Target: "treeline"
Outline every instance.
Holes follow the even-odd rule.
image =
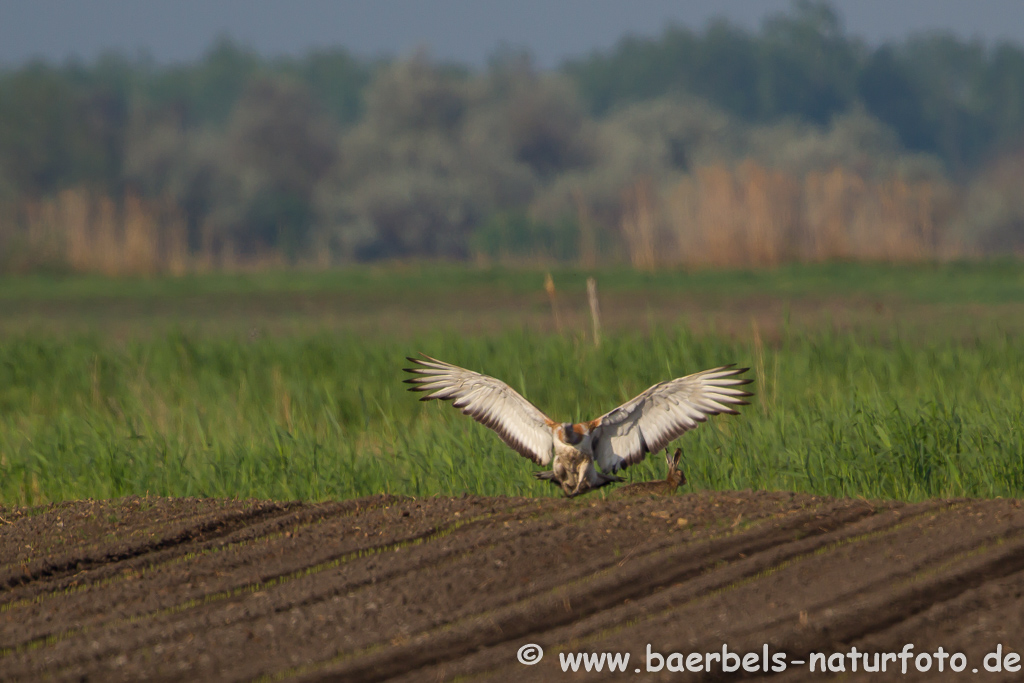
[[[620,260],[638,265],[764,264],[796,259],[859,258],[923,259],[1024,246],[1024,156],[1024,49],[1011,45],[988,46],[928,35],[873,48],[844,33],[834,12],[825,4],[800,3],[752,33],[720,22],[700,32],[670,27],[658,39],[626,39],[614,49],[541,73],[524,54],[498,53],[483,71],[437,63],[424,54],[383,62],[364,62],[341,50],[314,52],[301,59],[266,59],[224,39],[194,65],[164,66],[112,55],[90,64],[34,64],[0,73],[0,269],[63,268],[117,272],[295,262],[331,263],[389,258]]]
[[[671,27],[657,40],[632,38],[622,41],[613,51],[566,64],[564,70],[577,84],[591,112],[600,115],[622,105],[674,93],[695,94],[747,122],[769,122],[788,117],[825,126],[837,115],[860,107],[893,130],[906,149],[937,155],[953,174],[966,174],[999,152],[1004,145],[1020,145],[1024,131],[1024,48],[1006,42],[992,47],[941,34],[911,37],[902,42],[869,49],[862,41],[843,32],[838,16],[828,4],[795,3],[793,13],[767,19],[759,33],[751,33],[719,21],[703,32]]]

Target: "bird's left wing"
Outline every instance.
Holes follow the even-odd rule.
[[[505,383],[495,378],[425,356],[424,359],[407,358],[421,367],[405,370],[420,376],[404,380],[413,385],[409,390],[432,392],[420,399],[424,401],[432,399],[453,400],[453,406],[496,432],[509,447],[540,465],[547,465],[551,462],[554,443],[552,427],[556,424],[543,413]]]
[[[613,472],[641,461],[648,452],[658,452],[673,440],[706,420],[708,416],[722,413],[738,414],[732,406],[747,405],[743,398],[751,396],[749,392],[735,388],[753,381],[736,377],[749,369],[723,366],[657,384],[591,423],[595,460],[604,472]]]

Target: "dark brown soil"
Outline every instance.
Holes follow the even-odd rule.
[[[985,680],[1018,680],[1019,673],[986,674],[981,660],[1000,643],[1005,652],[1024,652],[1024,513],[1018,500],[936,501],[914,504],[837,500],[774,492],[707,492],[683,495],[590,500],[481,498],[413,499],[386,497],[316,504],[150,498],[73,502],[32,510],[0,509],[0,680],[406,680],[554,680],[622,678],[645,666],[646,646],[660,652],[760,652],[764,644],[792,659],[806,659],[811,652],[896,651],[913,642],[916,652],[964,652],[970,669],[979,667]],[[562,673],[558,652],[630,652],[629,673]],[[770,675],[760,672],[723,673],[719,666],[709,673],[644,673],[643,679],[729,680]],[[943,680],[938,672],[879,675],[849,671],[843,680]],[[530,668],[516,661],[525,643],[541,644],[547,656]],[[778,680],[819,680],[806,666],[791,665]]]

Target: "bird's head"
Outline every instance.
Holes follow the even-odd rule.
[[[589,435],[589,430],[585,424],[581,423],[576,424],[568,423],[561,424],[562,440],[569,445],[576,446],[582,443]]]

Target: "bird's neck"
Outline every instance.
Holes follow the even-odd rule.
[[[555,448],[556,454],[574,456],[582,455],[588,458],[592,458],[592,451],[589,436],[578,443],[574,445],[566,443],[560,439],[555,438]]]

